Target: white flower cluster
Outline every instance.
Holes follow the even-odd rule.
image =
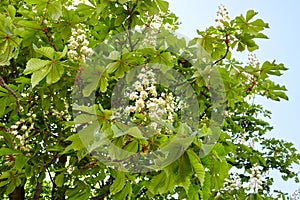
[[[157,38],[157,34],[159,33],[161,26],[162,28],[163,23],[162,14],[153,14],[155,15],[148,16],[148,20],[147,22],[145,35],[144,42],[147,45],[153,46],[155,47],[157,43],[156,44]]]
[[[229,13],[226,7],[222,4],[219,6],[218,5],[218,10],[216,14],[216,18],[215,20],[216,22],[220,22],[224,29],[224,24],[222,23],[227,22],[229,23],[230,21]]]
[[[157,92],[156,83],[156,79],[152,69],[142,68],[141,73],[139,73],[137,77],[138,79],[133,85],[133,89],[128,87],[127,97],[131,100],[131,105],[127,106],[124,111],[126,115],[132,117],[132,121],[136,121],[134,114],[144,114],[144,123],[151,122],[149,125],[159,133],[163,130],[159,126],[159,124],[164,124],[168,123],[173,124],[176,115],[176,112],[183,108],[183,102],[179,100],[179,98],[173,96],[173,93],[167,91],[159,93]],[[171,129],[165,128],[166,133],[172,133]]]
[[[47,119],[49,118],[47,117],[54,117],[58,119],[59,121],[62,120],[66,121],[70,121],[72,120],[72,116],[69,110],[70,106],[71,106],[66,98],[61,97],[60,99],[64,104],[64,105],[63,109],[59,110],[58,111],[55,107],[54,100],[53,96],[50,97],[51,101],[50,109],[48,110],[43,110],[44,117]],[[54,130],[56,126],[57,125],[51,125],[51,124],[49,125],[52,130],[50,131],[54,131]],[[45,95],[44,94],[43,98],[49,98],[49,96]],[[59,96],[59,92],[54,92],[55,96],[57,93]]]
[[[26,139],[28,138],[30,133],[34,128],[34,124],[33,120],[36,119],[36,114],[29,113],[27,114],[28,118],[26,122],[24,119],[21,119],[15,123],[15,124],[10,127],[10,133],[16,137],[19,141],[19,142],[20,143],[16,144],[16,148],[26,152],[30,151],[31,147],[31,146],[26,143]]]
[[[260,63],[259,62],[259,61],[256,56],[255,54],[249,54],[248,57],[248,65],[249,65],[255,68],[256,67],[258,67]]]
[[[236,173],[232,174],[231,174],[229,179],[227,178],[225,179],[224,186],[222,190],[223,191],[229,191],[229,192],[231,191],[240,189],[242,186],[242,182],[240,176]]]
[[[69,50],[68,52],[68,56],[71,61],[77,61],[79,60],[83,62],[83,64],[86,60],[86,57],[93,54],[93,50],[92,49],[88,47],[89,43],[86,36],[87,31],[88,31],[83,24],[77,24],[76,27],[71,29],[72,34],[68,42],[69,42],[68,46]]]
[[[300,198],[300,189],[296,190],[292,195],[291,193],[290,199],[293,200],[299,200]]]
[[[262,168],[261,166],[254,165],[251,169],[251,175],[249,181],[249,187],[251,191],[257,193],[259,189],[263,189],[262,184],[261,172]]]

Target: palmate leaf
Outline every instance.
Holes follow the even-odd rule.
[[[64,66],[62,64],[58,63],[56,64],[51,64],[50,66],[50,70],[47,76],[46,80],[47,84],[50,84],[48,85],[55,83],[59,81],[64,73]]]
[[[123,188],[125,184],[125,173],[121,171],[116,171],[116,174],[115,179],[113,183],[110,188],[110,190],[111,194],[115,194],[121,191]]]
[[[6,17],[0,14],[0,66],[8,65],[10,64],[9,62],[11,58],[16,58],[18,54],[19,50],[19,47],[22,40],[15,35],[16,29],[13,24],[13,22],[11,18],[10,17]],[[10,8],[10,12],[14,12]]]
[[[203,165],[202,165],[200,160],[196,153],[192,150],[190,148],[187,152],[187,154],[189,158],[191,164],[193,168],[195,173],[196,173],[197,177],[199,180],[201,185],[203,185],[204,184],[205,172]]]
[[[53,59],[55,52],[55,50],[51,47],[44,47],[38,48],[34,45],[33,47],[36,53],[40,54],[50,59]]]
[[[42,80],[46,77],[50,70],[51,69],[49,65],[47,65],[47,66],[39,70],[34,72],[32,75],[31,79],[31,83],[33,88]]]
[[[132,193],[132,185],[128,182],[122,190],[111,198],[114,200],[126,199],[130,199],[130,197]]]
[[[45,47],[37,48],[34,46],[35,51],[39,54],[44,56],[50,59],[51,60],[44,60],[37,58],[31,58],[27,63],[25,71],[24,69],[24,73],[25,75],[30,74],[32,74],[31,81],[32,87],[34,87],[46,77],[46,83],[50,85],[55,83],[59,81],[64,73],[64,65],[62,62],[58,61],[65,56],[67,52],[67,48],[65,47],[63,51],[64,52],[57,52],[51,47]]]
[[[37,58],[33,58],[31,59],[27,62],[26,69],[25,68],[24,73],[25,75],[33,73],[37,71],[38,71],[43,68],[47,65],[51,63],[51,61],[49,60],[42,60]]]
[[[175,184],[175,180],[174,176],[168,176],[165,171],[161,171],[161,173],[157,175],[152,178],[150,183],[148,187],[149,191],[153,194],[162,194],[166,193],[170,191],[170,193],[173,189],[176,183]]]

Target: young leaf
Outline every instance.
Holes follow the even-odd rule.
[[[115,194],[119,192],[123,189],[125,182],[125,173],[121,171],[117,171],[116,174],[115,180],[114,181],[110,188],[110,190],[111,194]]]
[[[187,152],[187,154],[189,158],[191,164],[196,174],[198,179],[199,179],[201,185],[203,185],[204,184],[205,172],[203,165],[202,165],[200,160],[196,153],[192,150],[190,148]]]

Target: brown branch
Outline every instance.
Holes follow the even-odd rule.
[[[37,182],[36,189],[35,191],[33,200],[39,200],[42,187],[42,182]],[[56,153],[53,157],[50,162],[44,165],[44,169],[48,170],[48,167],[55,162],[58,156],[58,153]],[[39,178],[40,177],[45,173],[43,170],[43,172],[39,174]],[[53,183],[52,177],[51,180]]]
[[[0,76],[0,86],[7,90],[8,90],[9,94],[10,93],[15,97],[16,101],[18,115],[20,115],[20,105],[19,98],[15,92],[9,87],[7,86],[3,78]]]
[[[35,191],[33,200],[38,200],[39,199],[42,187],[42,182],[38,182],[36,187],[36,191]]]
[[[230,46],[229,47],[229,42],[230,42],[228,33],[226,33],[226,37],[224,41],[225,41],[226,47],[226,51],[224,55],[219,59],[215,61],[212,65],[213,66],[214,66],[221,61],[226,58],[229,52]]]
[[[82,166],[79,166],[80,169],[87,169],[92,167],[96,165],[98,161],[99,160],[96,160],[92,161]]]
[[[134,47],[132,41],[132,32],[131,27],[132,29],[133,16],[134,16],[133,14],[136,7],[138,3],[138,0],[136,0],[136,1],[132,8],[130,10],[128,3],[126,6],[129,13],[128,26],[128,38],[131,51],[133,51]]]

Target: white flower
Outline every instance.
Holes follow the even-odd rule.
[[[131,100],[135,100],[139,98],[137,92],[133,92],[129,94],[129,99]]]
[[[230,22],[230,19],[229,14],[227,9],[224,5],[220,5],[219,7],[218,5],[217,17],[215,21],[218,22],[222,22],[220,23],[226,22]]]
[[[143,110],[145,103],[144,105],[144,100],[142,99],[138,99],[135,104],[137,109],[140,111],[142,108]]]
[[[84,41],[86,38],[87,37],[83,34],[77,36],[77,41],[82,42],[80,41]]]
[[[78,34],[75,28],[72,28],[71,30],[72,36],[75,36],[75,38]]]
[[[144,90],[143,89],[143,88],[140,82],[138,81],[137,81],[133,84],[133,88],[134,86],[135,90],[140,91]]]
[[[152,102],[147,102],[147,108],[151,111],[152,109],[152,111],[157,109],[158,107],[158,105],[156,103]]]
[[[88,54],[86,53],[88,49],[88,47],[84,46],[83,46],[82,47],[80,51],[81,53]]]
[[[147,79],[147,75],[142,73],[140,73],[137,77],[142,80]]]
[[[262,167],[260,166],[254,165],[251,169],[251,175],[249,181],[249,187],[252,191],[256,193],[258,190],[259,189],[263,189],[262,185],[261,174]]]
[[[12,124],[11,129],[18,129],[18,126],[17,125],[13,125]]]
[[[92,55],[94,53],[92,49],[90,48],[89,47],[86,51],[87,56],[88,55]]]
[[[156,122],[151,122],[149,126],[153,129],[157,129],[158,125]]]
[[[25,131],[26,129],[27,131],[27,126],[25,125],[24,124],[21,128],[21,130]]]
[[[77,41],[71,41],[69,45],[69,47],[73,49],[77,49],[77,48],[79,45]]]
[[[11,134],[16,135],[19,133],[17,132],[19,131],[15,130],[11,132]]]
[[[143,79],[142,81],[142,85],[145,85],[143,86],[148,87],[149,83],[150,83],[149,79]]]
[[[29,94],[23,93],[20,94],[22,95],[20,96],[25,97],[29,96]]]
[[[23,140],[23,136],[19,135],[17,135],[16,138],[20,140]]]
[[[88,46],[89,45],[89,41],[85,39],[82,43],[83,46]]]
[[[149,90],[149,93],[155,97],[157,96],[157,94],[156,87],[152,85],[152,86],[147,88],[146,90]]]
[[[150,70],[146,72],[146,74],[147,76],[152,78],[156,76],[155,75],[152,70]],[[154,78],[153,80],[155,80]]]
[[[136,111],[136,107],[134,106],[129,106],[125,108],[125,112],[128,114],[132,113]]]
[[[145,91],[141,91],[140,94],[140,98],[144,100],[148,97],[148,93]]]

